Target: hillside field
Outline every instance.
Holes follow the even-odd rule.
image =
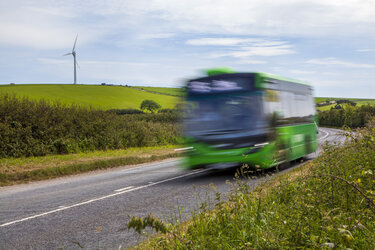
[[[135,88],[151,92],[155,92],[156,93],[170,95],[177,96],[181,96],[181,97],[185,96],[185,91],[183,88],[179,88],[161,87],[132,87]]]
[[[179,98],[174,96],[152,93],[134,88],[119,86],[86,85],[59,84],[22,84],[18,85],[0,85],[0,96],[7,93],[21,97],[26,96],[33,100],[43,99],[54,102],[58,101],[60,103],[69,105],[74,104],[88,107],[90,106],[96,109],[101,109],[105,110],[114,108],[119,109],[123,109],[130,108],[139,109],[141,102],[146,99],[154,100],[162,106],[162,108],[173,108],[178,103]]]
[[[164,108],[173,108],[185,94],[185,90],[182,88],[156,87],[136,86],[127,87],[121,86],[84,85],[59,84],[21,84],[17,85],[0,85],[0,95],[7,93],[21,97],[26,96],[34,100],[45,99],[53,102],[57,101],[63,104],[74,104],[88,107],[89,106],[98,109],[125,109],[130,108],[139,109],[140,104],[143,100],[148,99],[153,100],[160,104]],[[322,97],[315,97],[315,103],[319,103],[328,100],[336,100],[345,99],[356,102],[358,106],[368,104],[375,105],[375,99],[344,98]],[[320,111],[328,110],[336,104],[318,107]]]

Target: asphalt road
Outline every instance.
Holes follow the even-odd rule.
[[[131,169],[123,167],[108,170],[15,186],[0,188],[0,249],[91,249],[100,247],[102,249],[116,249],[131,246],[142,240],[133,230],[127,231],[128,216],[145,216],[151,213],[168,221],[188,218],[192,211],[197,211],[202,201],[212,198],[216,191],[225,194],[229,193],[231,186],[226,182],[233,180],[234,170],[220,171],[214,171],[203,169],[192,171],[181,170],[178,166],[180,159],[171,159],[159,162],[139,165]],[[337,134],[338,130],[325,128],[320,128],[319,139],[321,143],[325,142],[342,141],[342,137]],[[262,178],[256,178],[251,184],[256,186]],[[217,187],[215,191],[209,188],[210,183]],[[313,153],[308,158],[314,158],[319,153]],[[288,170],[301,164],[295,163]]]

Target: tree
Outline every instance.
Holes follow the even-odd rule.
[[[143,110],[147,110],[151,112],[152,113],[153,113],[162,107],[159,104],[152,100],[145,100],[141,103],[140,108],[143,112]]]

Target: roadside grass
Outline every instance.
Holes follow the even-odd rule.
[[[129,148],[125,150],[117,150],[97,151],[84,153],[61,155],[52,155],[36,157],[10,158],[4,158],[0,159],[0,186],[5,186],[39,180],[49,179],[69,175],[96,170],[110,168],[127,165],[131,165],[160,160],[180,156],[180,154],[175,152],[176,145],[169,145],[167,146],[136,148]]]
[[[322,155],[313,161],[293,170],[288,173],[279,175],[264,182],[256,188],[252,188],[247,180],[254,175],[246,175],[248,168],[243,170],[243,177],[238,179],[234,185],[228,200],[222,200],[220,194],[216,194],[216,204],[214,210],[209,210],[203,203],[199,212],[193,213],[190,220],[181,224],[168,224],[151,215],[144,218],[132,217],[127,228],[142,232],[145,227],[152,227],[160,234],[134,248],[139,249],[288,249],[305,248],[318,249],[375,249],[375,121],[369,128],[361,129],[355,133],[347,133],[347,142],[343,145],[324,145]]]

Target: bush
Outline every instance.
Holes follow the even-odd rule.
[[[162,107],[159,104],[152,100],[145,100],[141,103],[140,108],[142,110],[147,110],[152,113],[153,113]]]
[[[109,109],[111,110],[107,110],[107,112],[112,112],[118,115],[133,114],[144,114],[144,112],[140,110],[136,109]]]
[[[105,111],[89,109],[77,106],[67,106],[57,103],[49,103],[43,100],[33,101],[26,98],[20,99],[13,96],[5,95],[0,97],[0,158],[9,157],[34,156],[40,156],[48,154],[62,154],[96,150],[117,149],[132,147],[155,146],[176,143],[176,139],[179,135],[179,128],[176,115],[166,113],[156,114],[131,114],[117,115],[116,111]]]
[[[325,126],[341,127],[344,126],[352,128],[360,127],[364,127],[366,123],[370,117],[375,116],[375,105],[365,105],[357,107],[348,105],[343,108],[338,109],[334,108],[328,111],[322,111],[318,113],[319,119],[319,124]]]

